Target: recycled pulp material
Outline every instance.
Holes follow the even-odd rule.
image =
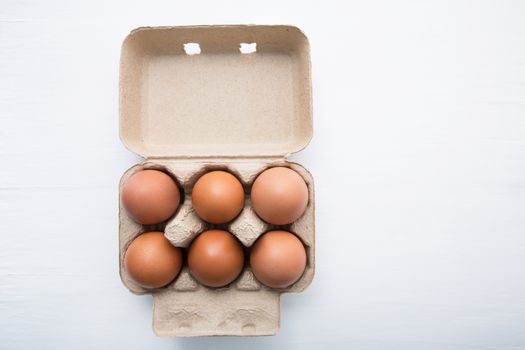
[[[145,157],[145,162],[129,169],[122,177],[120,187],[134,173],[143,169],[160,169],[171,175],[183,190],[182,203],[176,214],[164,224],[150,226],[139,225],[128,216],[121,203],[119,216],[120,270],[122,281],[135,294],[151,293],[154,299],[153,328],[156,334],[163,336],[236,335],[274,335],[279,329],[279,301],[281,292],[302,292],[310,283],[314,274],[315,253],[314,186],[312,177],[302,166],[287,161],[286,156],[305,147],[311,138],[312,129],[310,68],[308,41],[302,32],[292,26],[195,26],[182,27],[139,28],[130,33],[122,47],[120,82],[120,138],[129,149]],[[267,288],[256,280],[247,264],[239,277],[228,286],[221,288],[207,288],[193,279],[185,266],[175,281],[164,288],[147,290],[135,284],[130,278],[123,263],[126,250],[133,239],[142,232],[161,229],[174,246],[186,248],[198,234],[213,227],[220,227],[234,234],[247,249],[265,232],[272,229],[284,229],[295,233],[303,242],[307,251],[307,264],[305,272],[297,282],[285,289]],[[249,190],[257,175],[271,166],[287,166],[301,174],[308,186],[309,201],[305,214],[294,223],[284,226],[269,225],[257,217],[250,205]],[[191,191],[198,178],[206,172],[217,169],[229,171],[241,181],[247,194],[244,209],[234,221],[226,225],[211,225],[204,222],[196,215],[191,206]],[[256,52],[242,53],[240,48],[248,48]]]

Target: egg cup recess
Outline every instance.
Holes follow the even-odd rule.
[[[157,225],[167,220],[175,214],[179,206],[181,200],[181,196],[178,184],[164,171],[157,169],[144,169],[133,174],[122,183],[121,196],[122,204],[128,214],[135,222],[145,225]]]
[[[146,159],[123,173],[120,185],[119,220],[119,252],[120,274],[123,284],[134,294],[151,294],[153,298],[153,332],[160,336],[255,336],[277,334],[280,324],[280,294],[304,291],[313,280],[315,265],[314,183],[311,174],[300,165],[286,160],[287,155],[305,148],[312,135],[312,116],[309,47],[307,37],[295,26],[220,25],[179,27],[139,28],[129,34],[122,45],[120,75],[120,136],[127,148]],[[167,219],[141,220],[136,213],[128,213],[123,202],[122,187],[134,174],[151,169],[160,170],[171,178],[179,190],[179,205]],[[178,269],[167,269],[169,276],[157,283],[140,285],[133,279],[126,267],[126,251],[140,235],[147,232],[160,232],[172,246],[182,250],[183,263],[175,278],[163,285]],[[242,247],[245,262],[241,266],[238,259],[231,264],[237,269],[217,284],[195,278],[188,264],[188,253],[199,235],[212,230],[228,231]],[[275,231],[286,231],[298,239],[305,250],[295,249],[305,270],[299,275],[302,265],[294,268],[292,276],[285,276],[292,284],[282,283],[273,288],[258,281],[249,262],[256,243],[263,235]],[[272,220],[260,209],[256,212],[252,202],[251,192],[258,176],[275,167],[290,169],[299,175],[304,183],[299,207],[288,220]],[[206,175],[216,171],[229,173],[241,184],[242,194],[234,197],[235,208],[218,218],[210,217],[205,209],[194,207],[195,185]],[[239,52],[242,43],[256,43],[256,52]],[[185,49],[188,43],[198,44],[199,54],[188,54]],[[176,254],[167,253],[177,265]],[[170,203],[176,202],[172,192]]]

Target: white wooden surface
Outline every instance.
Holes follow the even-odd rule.
[[[517,1],[346,2],[323,1],[293,4],[282,1],[141,1],[1,1],[0,8],[0,349],[241,349],[249,348],[326,349],[525,349],[525,3]],[[123,147],[118,138],[117,84],[120,43],[130,29],[143,25],[205,24],[209,23],[283,23],[301,26],[311,39],[314,83],[315,137],[307,149],[293,158],[313,172],[317,186],[317,274],[313,284],[304,294],[284,296],[282,303],[282,329],[277,337],[245,338],[162,339],[151,334],[151,298],[133,296],[122,286],[117,273],[117,182],[123,171],[140,160]]]

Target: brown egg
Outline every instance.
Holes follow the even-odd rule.
[[[145,288],[160,288],[172,282],[180,272],[182,265],[182,253],[180,248],[175,247],[167,240],[162,232],[148,232],[140,235],[134,239],[128,248],[125,257],[125,267],[131,278],[138,284]]]
[[[232,282],[240,273],[244,264],[244,254],[242,245],[233,235],[226,231],[220,230],[210,230],[202,233],[193,241],[189,249],[188,256],[188,264],[190,272],[199,282],[207,286],[214,287],[222,287]]]
[[[308,189],[304,180],[297,172],[285,167],[273,167],[261,173],[256,179],[251,190],[251,199],[252,205],[255,211],[260,218],[269,223],[277,225],[285,225],[293,222],[302,216],[308,204]]]
[[[158,170],[143,170],[134,174],[127,180],[123,186],[121,195],[123,206],[132,218],[137,222],[146,225],[157,224],[166,220],[172,216],[178,208],[180,200],[180,194],[178,186],[170,176]]]
[[[220,224],[228,222],[234,219],[241,211],[244,205],[244,193],[242,185],[236,177],[229,173],[224,171],[212,171],[200,177],[193,188],[192,195],[192,205],[198,215],[204,220],[210,223],[216,224]]]
[[[301,241],[292,233],[285,231],[271,231],[262,235],[255,243],[251,251],[250,258],[250,266],[256,278],[265,285],[274,288],[285,288],[296,282],[302,275],[305,269],[306,263],[306,251]]]

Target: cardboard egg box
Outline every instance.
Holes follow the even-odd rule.
[[[119,211],[119,256],[121,280],[133,294],[153,294],[153,330],[159,336],[274,335],[280,328],[280,293],[305,290],[313,279],[315,264],[314,186],[311,174],[300,165],[287,161],[287,156],[305,147],[312,137],[312,115],[309,47],[307,37],[294,26],[273,26],[237,25],[230,26],[146,27],[132,31],[122,45],[120,73],[120,137],[128,149],[146,158],[143,163],[133,166],[122,176],[119,191],[130,176],[143,169],[159,169],[170,175],[178,184],[181,191],[181,203],[176,213],[164,223],[151,226],[140,225],[130,218],[120,202]],[[163,231],[172,245],[186,249],[198,234],[212,228],[225,229],[237,237],[246,249],[245,267],[236,280],[223,288],[209,288],[196,281],[188,271],[186,259],[180,274],[170,285],[158,289],[145,289],[134,283],[125,269],[124,258],[128,246],[140,233],[156,230]],[[292,224],[281,226],[271,225],[261,220],[252,209],[249,195],[251,186],[259,173],[272,166],[287,166],[301,175],[308,186],[309,201],[304,215]],[[304,273],[296,283],[285,289],[272,289],[258,282],[249,268],[249,250],[260,235],[272,229],[282,229],[295,233],[302,241],[307,251],[307,265]],[[200,176],[212,170],[225,170],[236,176],[242,183],[245,191],[245,209],[231,222],[224,225],[212,225],[201,220],[191,206],[191,190]]]

